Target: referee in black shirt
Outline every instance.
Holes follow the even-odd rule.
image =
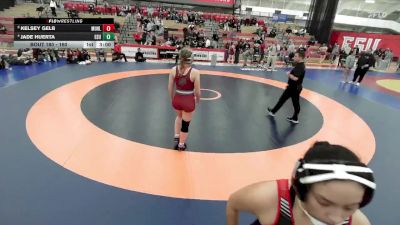
[[[275,116],[275,114],[290,97],[294,107],[294,113],[292,117],[288,117],[287,120],[295,124],[299,123],[298,116],[300,109],[299,99],[302,88],[302,84],[305,74],[305,63],[304,65],[305,51],[297,51],[293,59],[296,64],[294,68],[289,72],[287,74],[289,78],[287,87],[281,96],[279,100],[273,109],[268,107],[267,112],[269,116]]]

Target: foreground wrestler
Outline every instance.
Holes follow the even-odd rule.
[[[376,185],[374,181],[373,173],[351,150],[339,145],[332,145],[327,142],[317,142],[307,151],[303,158],[298,161],[290,181],[286,179],[256,183],[243,188],[230,196],[226,210],[228,225],[238,225],[239,211],[245,211],[255,215],[258,219],[251,224],[253,225],[351,225],[370,225],[369,219],[358,209],[367,205],[372,199]]]

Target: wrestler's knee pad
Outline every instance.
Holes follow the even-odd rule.
[[[183,132],[188,133],[190,121],[186,121],[182,119],[181,132]]]

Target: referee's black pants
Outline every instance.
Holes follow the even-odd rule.
[[[363,69],[359,68],[356,68],[355,73],[354,71],[353,82],[357,82],[356,81],[358,77],[358,83],[362,83],[361,82],[363,79],[368,70],[368,68]]]
[[[294,113],[291,119],[298,120],[298,115],[300,111],[300,105],[299,100],[300,94],[302,89],[300,87],[299,89],[296,87],[290,87],[288,86],[282,94],[274,108],[270,111],[275,114],[290,97],[292,100],[293,105],[294,109]]]

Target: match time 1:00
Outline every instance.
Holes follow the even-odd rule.
[[[100,42],[96,42],[96,48],[112,48],[113,46],[113,42],[101,41]]]

